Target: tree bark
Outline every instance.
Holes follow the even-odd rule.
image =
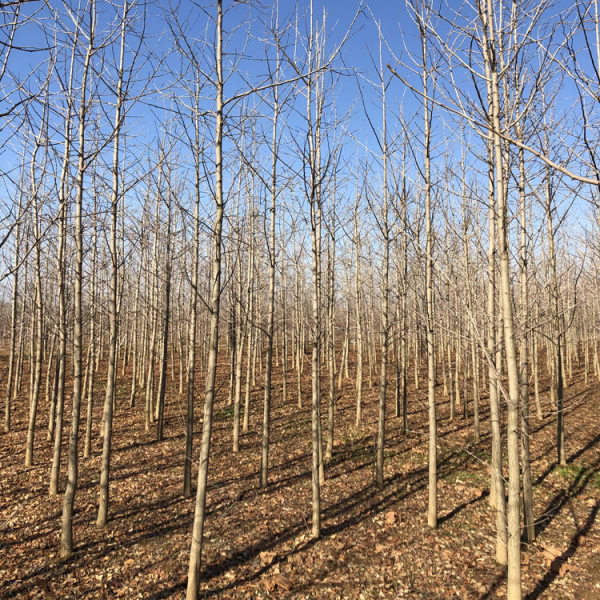
[[[118,206],[121,195],[121,186],[119,170],[121,132],[123,121],[122,114],[124,102],[123,84],[124,80],[124,65],[126,26],[128,12],[130,8],[129,0],[123,0],[120,28],[120,45],[113,134],[112,183],[110,213],[111,218],[109,247],[111,264],[111,278],[109,308],[109,352],[106,391],[103,414],[103,421],[104,431],[100,478],[99,505],[96,525],[100,527],[106,526],[108,517],[111,448],[113,425],[113,411],[115,388],[118,333],[118,288],[119,258],[117,254],[118,216]]]
[[[197,600],[199,591],[201,562],[206,503],[213,407],[216,383],[221,291],[221,276],[222,230],[224,215],[223,180],[223,89],[224,85],[223,74],[223,17],[222,0],[217,0],[216,45],[216,108],[215,139],[215,223],[213,231],[213,240],[210,296],[209,300],[210,320],[210,341],[206,381],[206,391],[197,487],[191,545],[186,596],[187,600]]]

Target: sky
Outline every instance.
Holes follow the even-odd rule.
[[[338,115],[344,115],[352,109],[351,117],[343,123],[359,148],[358,152],[366,154],[376,150],[377,142],[365,115],[365,109],[369,113],[374,129],[379,130],[381,118],[378,92],[367,81],[374,77],[373,62],[377,60],[379,41],[374,20],[380,22],[385,41],[390,48],[384,52],[383,62],[395,65],[396,58],[410,65],[410,54],[418,56],[420,49],[416,28],[404,2],[379,0],[360,5],[356,0],[314,0],[313,7],[315,17],[320,17],[324,6],[327,13],[327,37],[330,49],[336,46],[345,35],[358,9],[362,5],[362,12],[355,21],[343,50],[343,63],[337,62],[341,74],[334,91]],[[159,107],[168,108],[171,96],[177,92],[177,85],[169,91],[164,90],[170,77],[165,75],[166,67],[177,60],[172,53],[158,69],[159,76],[153,84],[156,94],[145,101],[137,103],[129,116],[127,126],[136,136],[140,147],[155,140],[166,119]],[[233,10],[226,13],[224,26],[227,31],[238,28],[225,45],[225,52],[231,52],[250,29],[254,37],[248,48],[255,58],[242,62],[242,70],[254,76],[264,71],[264,64],[254,59],[261,55],[260,42],[254,39],[262,34],[257,11],[225,0],[224,6]],[[40,52],[16,52],[11,56],[10,67],[17,80],[21,78],[35,88],[35,84],[28,77],[45,58],[44,46],[48,43],[50,28],[33,25],[19,31],[15,42],[30,49],[39,48]],[[146,30],[149,48],[159,58],[168,55],[173,46],[163,13],[170,6],[165,2],[148,3]],[[384,68],[390,83],[388,90],[389,112],[396,115],[403,113],[407,118],[422,111],[420,99]],[[175,10],[189,28],[190,34],[202,37],[205,15],[190,0],[182,0]],[[448,150],[446,139],[449,130],[455,123],[451,113],[436,106],[436,152],[439,156]],[[301,13],[310,3],[281,0],[279,10],[284,26],[297,9]],[[564,81],[560,91],[559,108],[569,107],[575,99],[574,89]],[[551,5],[552,21],[557,22],[561,15],[566,15],[570,5],[562,0]],[[114,10],[105,0],[98,0],[101,25],[106,23]],[[227,82],[226,97],[248,85],[235,75]],[[9,153],[6,149],[0,158],[5,166],[18,161],[16,147]],[[421,84],[418,73],[410,73],[400,66],[399,71],[419,89]],[[105,65],[105,81],[108,91],[115,74]],[[145,68],[148,73],[153,67],[148,63],[137,76],[142,81]],[[43,23],[51,24],[48,12],[40,14]],[[299,118],[290,111],[285,117],[292,123]],[[445,11],[459,7],[459,3],[448,2]],[[459,152],[460,146],[453,137],[452,151]],[[30,3],[23,10],[34,10],[37,3]],[[57,8],[63,5],[56,0],[52,0],[50,5]],[[10,144],[9,127],[2,132]],[[266,1],[262,5],[266,13],[272,4]],[[61,16],[68,24],[69,18],[60,7]],[[214,3],[206,3],[207,10],[214,12]],[[358,94],[357,81],[362,89],[363,97]],[[468,12],[462,11],[458,16],[466,18]],[[394,128],[394,119],[390,118],[390,130]],[[415,144],[415,156],[421,151]],[[467,129],[465,135],[475,135]],[[465,81],[465,90],[471,84]]]
[[[353,177],[362,175],[355,165],[373,158],[370,182],[375,189],[380,180],[380,165],[376,162],[377,140],[371,126],[378,134],[382,125],[379,93],[368,81],[374,78],[373,61],[377,61],[379,42],[374,20],[379,21],[387,46],[383,62],[395,65],[396,58],[410,65],[410,54],[418,56],[420,51],[416,28],[403,1],[379,0],[366,5],[354,24],[343,50],[343,60],[335,64],[340,75],[332,92],[341,126],[347,135],[343,150],[346,163],[338,201],[353,205],[355,185]],[[153,60],[142,64],[136,75],[135,91],[142,89],[146,75],[156,68],[157,76],[149,89],[153,92],[134,105],[126,120],[128,177],[133,178],[156,157],[158,142],[169,119],[173,100],[186,81],[175,83],[167,68],[178,67],[171,34],[165,23],[164,12],[169,6],[164,2],[148,3],[146,26],[147,45],[144,52],[153,52]],[[248,30],[253,34],[246,51],[252,57],[241,61],[240,70],[248,75],[247,80],[234,74],[227,82],[225,96],[230,96],[256,82],[265,71],[261,38],[263,31],[254,3],[251,11],[231,0],[224,0],[224,6],[232,9],[225,14],[225,31],[236,31],[226,40],[225,51],[230,62],[239,58],[231,51],[240,48]],[[422,100],[384,68],[389,83],[388,96],[390,139],[400,130],[399,114],[408,119],[414,116],[408,172],[416,198],[421,191],[422,137],[419,132],[422,122]],[[434,112],[433,164],[437,202],[448,203],[461,191],[456,179],[448,176],[448,161],[459,158],[462,147],[456,118],[448,111],[436,105]],[[46,12],[37,15],[43,19],[18,31],[16,42],[27,49],[11,54],[9,68],[14,82],[23,82],[35,92],[35,72],[42,78],[45,74],[46,45],[51,41],[50,15]],[[0,238],[11,220],[16,196],[13,183],[17,178],[24,128],[5,119],[0,122],[0,174],[9,173],[10,177],[0,177]],[[356,0],[315,0],[313,7],[315,18],[327,10],[327,38],[330,51],[343,39],[360,4]],[[573,140],[581,133],[581,124],[573,107],[578,94],[568,77],[560,82],[556,111],[566,116],[558,135],[563,154],[574,146]],[[481,138],[468,125],[463,134],[474,150],[468,160],[468,176],[481,192],[487,185]],[[212,35],[215,28],[205,26],[205,14],[189,0],[181,0],[176,12],[191,35],[201,39],[205,34]],[[102,74],[101,93],[104,99],[104,127],[111,128],[115,58],[108,53],[106,63],[96,65]],[[300,95],[294,110],[286,111],[285,123],[289,126],[284,134],[291,154],[301,146],[304,105]],[[573,204],[574,188],[562,185],[559,196],[562,206],[570,207],[571,215],[584,225],[589,213],[588,188],[583,188],[582,197]],[[226,176],[226,187],[233,187],[238,152],[230,137],[225,146],[230,168]],[[59,163],[62,141],[61,109],[57,105],[54,117],[55,171]],[[107,26],[115,10],[106,0],[98,0],[100,28],[106,36]],[[547,27],[555,26],[572,6],[562,0],[553,4]],[[128,192],[127,203],[137,213],[146,189],[145,182]],[[290,0],[281,0],[280,13],[283,25],[293,18],[296,4]],[[456,81],[465,98],[474,98],[472,81],[457,72]],[[291,193],[299,215],[305,209],[302,184],[298,184]],[[534,165],[528,181],[529,189],[539,194],[539,165]],[[420,76],[401,66],[398,71],[417,88],[421,88]],[[206,89],[205,110],[214,109],[214,90]],[[190,160],[183,154],[179,166],[190,177]],[[206,47],[200,57],[206,67],[212,60],[210,49]],[[48,215],[55,214],[56,193],[47,205]],[[563,228],[564,235],[578,235],[579,227]],[[206,215],[212,214],[210,193],[206,193]],[[0,254],[0,261],[11,257],[9,245]],[[391,171],[397,176],[399,169],[398,152]],[[514,180],[511,184],[512,206],[516,207]],[[262,160],[258,167],[267,173],[268,160]],[[590,130],[596,135],[599,130],[597,117]],[[38,3],[27,3],[22,10],[34,10]],[[214,15],[214,3],[206,3],[208,12]],[[306,9],[309,2],[300,2],[298,12]],[[50,0],[51,7],[62,7],[58,0]],[[110,148],[106,149],[104,160],[110,163]],[[366,219],[374,212],[365,204]],[[62,17],[69,24],[69,16],[60,8]],[[457,7],[458,3],[448,2],[445,9]],[[66,64],[64,59],[59,71],[64,76]],[[135,36],[128,36],[129,44],[134,45]],[[60,98],[55,80],[53,92]],[[461,12],[458,16],[466,19],[469,13]],[[265,1],[263,6],[266,13],[270,4]],[[210,130],[206,138],[211,140],[214,134]],[[364,94],[360,98],[357,82]],[[535,208],[542,217],[539,204]],[[265,135],[269,123],[265,120]]]

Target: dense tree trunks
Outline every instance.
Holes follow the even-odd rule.
[[[76,6],[8,2],[0,21],[21,5],[33,13],[23,34],[41,31],[52,38],[45,48],[0,45],[0,168],[6,202],[0,202],[0,371],[5,375],[3,427],[8,444],[17,444],[32,483],[43,456],[53,497],[64,487],[59,550],[69,560],[76,548],[81,485],[90,486],[87,466],[100,469],[98,527],[109,521],[113,432],[121,417],[133,442],[122,448],[125,453],[141,450],[151,462],[181,442],[181,489],[184,498],[196,494],[187,597],[198,598],[202,569],[203,535],[207,513],[211,430],[229,437],[231,455],[220,469],[249,464],[264,491],[278,468],[298,468],[300,458],[281,454],[298,436],[312,476],[306,480],[307,528],[318,539],[340,515],[331,506],[347,458],[367,456],[376,488],[396,481],[398,463],[427,452],[427,507],[422,526],[436,529],[440,521],[438,490],[447,485],[452,468],[489,467],[489,519],[495,522],[495,561],[508,567],[508,600],[521,598],[521,551],[528,552],[536,534],[534,490],[540,459],[549,452],[564,466],[571,456],[579,468],[581,448],[565,446],[566,429],[599,381],[600,173],[593,84],[600,64],[598,0],[579,6],[556,22],[544,3],[481,1],[450,12],[428,0],[411,0],[401,6],[421,45],[399,45],[406,38],[384,38],[373,6],[373,20],[364,26],[380,36],[380,59],[362,65],[359,76],[347,77],[347,57],[340,56],[349,33],[327,29],[313,2],[279,21],[277,4],[218,1],[201,9],[195,3],[173,7],[156,17],[166,28],[160,44],[149,43],[146,4],[125,0],[104,6],[95,41],[95,0]],[[408,89],[419,104],[418,115],[405,104],[387,112],[386,102]],[[444,498],[444,522],[477,507]],[[564,93],[573,89],[579,113],[564,110]],[[204,418],[195,404],[200,383],[204,388]],[[357,86],[360,103],[346,103],[346,92]],[[80,422],[86,482],[80,481]],[[16,24],[8,21],[0,29],[12,40]],[[26,56],[43,57],[25,73]],[[580,218],[584,201],[592,204],[590,218]],[[195,490],[193,459],[199,453],[198,484]],[[99,385],[105,397],[101,416],[98,401]],[[69,429],[67,465],[63,425]],[[552,427],[552,447],[541,447]],[[8,62],[12,49],[24,58]],[[200,449],[192,441],[202,427]],[[559,467],[551,477],[569,476]]]

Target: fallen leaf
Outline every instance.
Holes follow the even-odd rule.
[[[276,586],[286,591],[290,591],[291,587],[292,587],[291,583],[289,579],[282,575],[278,574],[273,577],[272,580],[275,585]]]
[[[390,526],[394,525],[398,516],[398,514],[394,511],[390,511],[386,513],[385,518],[385,523],[389,526]]]
[[[276,556],[275,552],[265,551],[261,552],[260,551],[259,558],[262,566],[265,566],[271,564],[274,560]]]
[[[544,545],[543,557],[551,561],[555,559],[556,558],[561,556],[562,552],[554,546],[546,545],[545,547]]]

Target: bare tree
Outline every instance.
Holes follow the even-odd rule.
[[[506,196],[504,186],[504,162],[500,134],[501,129],[500,116],[499,49],[494,24],[495,14],[490,0],[479,6],[483,34],[482,49],[486,66],[490,75],[491,115],[491,124],[493,128],[494,165],[495,173],[495,194],[497,206],[496,214],[500,285],[500,305],[503,322],[503,332],[508,378],[508,453],[509,473],[507,522],[508,526],[508,582],[507,597],[511,600],[521,599],[520,532],[520,475],[519,452],[519,380],[513,314],[513,303],[508,244]]]
[[[83,213],[84,179],[89,161],[86,156],[86,131],[88,107],[88,78],[91,60],[94,53],[96,17],[96,7],[95,0],[91,0],[87,8],[87,31],[83,34],[87,39],[84,61],[82,66],[80,99],[78,115],[77,170],[76,174],[75,241],[76,248],[75,269],[73,355],[73,387],[71,429],[68,450],[68,478],[64,498],[62,519],[60,553],[62,557],[69,557],[73,551],[73,540],[72,527],[75,496],[78,480],[78,448],[80,413],[82,390],[83,344],[83,321],[82,298],[83,274]]]
[[[187,600],[194,600],[198,597],[205,513],[213,406],[215,392],[218,348],[220,306],[221,296],[221,273],[222,233],[224,214],[223,179],[223,114],[224,105],[223,48],[223,11],[222,0],[217,0],[216,6],[215,53],[215,78],[213,83],[215,88],[215,178],[214,195],[215,213],[212,240],[212,259],[209,304],[210,317],[209,332],[210,337],[206,381],[206,389],[202,435],[200,453],[198,479],[190,555],[186,596]]]
[[[279,36],[279,21],[278,4],[273,12],[276,52],[274,72],[270,74],[273,83],[272,92],[272,115],[271,154],[271,176],[268,188],[270,197],[269,220],[269,235],[267,246],[269,269],[269,275],[267,341],[267,350],[265,372],[265,386],[260,471],[259,486],[262,490],[268,486],[268,465],[272,394],[272,376],[274,337],[275,309],[275,284],[277,251],[276,238],[276,211],[278,192],[279,131],[278,130],[279,118],[282,107],[280,101],[281,58]],[[271,70],[271,63],[267,58],[267,65]]]
[[[107,379],[103,415],[103,425],[104,429],[101,465],[99,503],[97,519],[97,527],[105,527],[108,517],[111,449],[113,426],[113,415],[115,387],[118,334],[118,307],[119,261],[117,244],[119,203],[122,197],[122,176],[120,172],[121,144],[126,95],[125,48],[127,25],[133,5],[127,0],[123,0],[122,9],[119,24],[119,49],[115,95],[115,109],[113,127],[112,159],[111,172],[112,177],[110,205],[110,230],[109,249],[111,269],[109,309],[109,350]]]

